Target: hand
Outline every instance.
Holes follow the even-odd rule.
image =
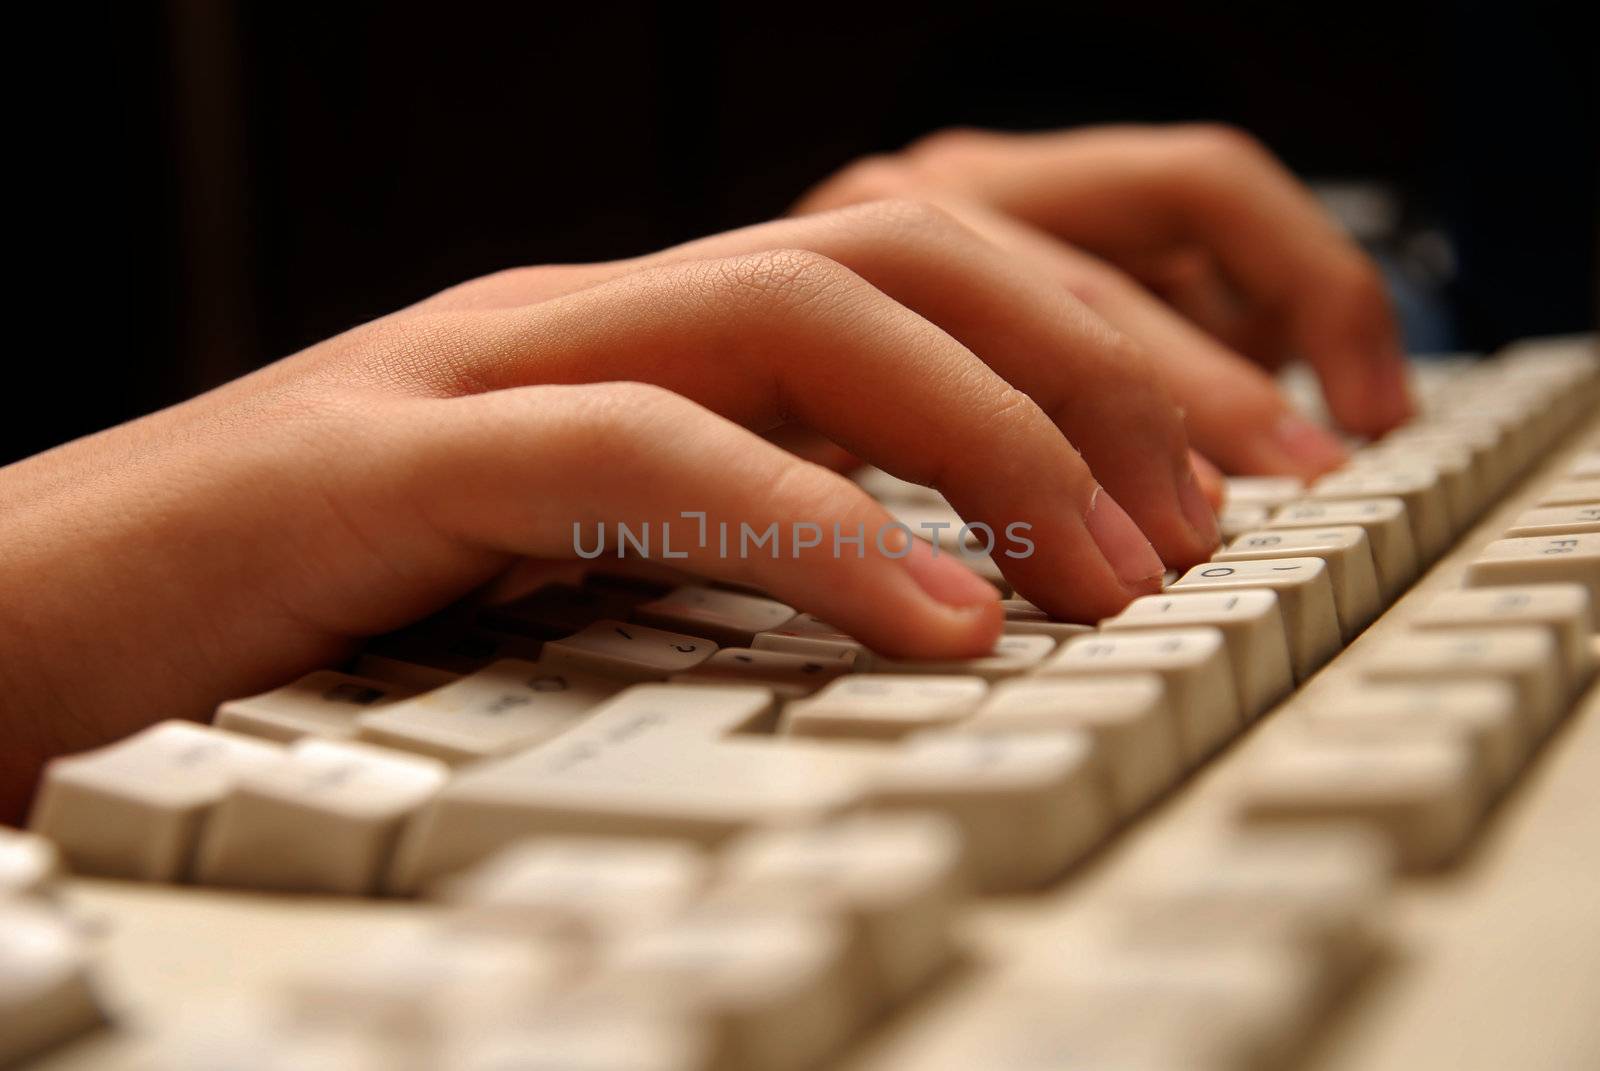
[[[897,201],[765,224],[624,263],[514,270],[474,281],[331,340],[181,405],[0,470],[0,591],[0,682],[10,743],[4,783],[16,798],[45,756],[92,745],[164,716],[205,717],[220,699],[258,691],[345,656],[358,638],[392,630],[485,585],[521,559],[572,558],[574,525],[677,523],[683,510],[787,533],[795,521],[876,533],[891,517],[851,483],[758,437],[793,418],[895,474],[940,488],[969,521],[1031,523],[1032,557],[999,560],[1019,590],[1058,616],[1092,621],[1157,588],[1164,561],[1177,568],[1205,559],[1217,541],[1216,523],[1197,486],[1181,421],[1141,350],[1063,290],[935,207]],[[689,544],[684,568],[757,585],[892,654],[949,657],[983,652],[998,635],[1001,617],[993,587],[918,541],[905,559],[816,548],[793,558],[725,558]]]
[[[914,197],[934,202],[1078,296],[1110,323],[1155,355],[1163,383],[1184,410],[1196,447],[1231,471],[1317,476],[1343,462],[1345,454],[1338,441],[1294,415],[1265,372],[1298,355],[1307,359],[1319,375],[1332,415],[1351,432],[1378,435],[1410,415],[1401,348],[1378,270],[1321,211],[1311,196],[1263,148],[1241,132],[1214,126],[1104,128],[1062,133],[1011,135],[962,130],[937,134],[898,154],[861,160],[814,189],[796,207],[802,213],[881,197]]]

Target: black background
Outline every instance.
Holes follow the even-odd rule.
[[[0,462],[170,403],[462,279],[514,264],[625,256],[780,213],[804,188],[853,158],[955,123],[1021,129],[1121,120],[1224,120],[1252,130],[1304,175],[1382,179],[1401,193],[1409,221],[1444,226],[1455,243],[1460,271],[1448,295],[1460,344],[1483,349],[1515,336],[1593,326],[1596,223],[1596,49],[1580,4],[1452,5],[1162,4],[922,7],[697,5],[248,4],[193,1],[108,7],[86,28],[105,31],[104,89],[69,121],[109,179],[95,217],[111,287],[83,313],[67,352],[30,389],[9,391]]]

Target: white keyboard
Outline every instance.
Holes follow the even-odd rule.
[[[1231,480],[1221,552],[1095,628],[1052,621],[1022,599],[1008,599],[1005,637],[987,658],[937,663],[894,662],[773,599],[655,572],[576,577],[496,608],[461,609],[373,644],[353,662],[220,707],[211,727],[172,721],[48,767],[25,833],[0,829],[0,1066],[191,1069],[385,1068],[570,1071],[1106,1069],[1572,1069],[1600,1060],[1600,637],[1600,367],[1592,337],[1524,343],[1488,362],[1419,365],[1423,416],[1309,488],[1283,478]],[[900,516],[961,524],[937,494],[872,471],[860,479]]]

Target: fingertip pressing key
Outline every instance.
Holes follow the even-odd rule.
[[[1124,587],[1133,595],[1153,593],[1160,590],[1160,582],[1165,569],[1161,559],[1141,530],[1117,502],[1099,486],[1094,489],[1084,521],[1088,532]]]

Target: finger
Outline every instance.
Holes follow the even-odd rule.
[[[707,576],[756,585],[789,604],[816,614],[882,652],[900,656],[960,657],[983,653],[998,639],[1002,617],[995,588],[962,565],[959,558],[906,535],[885,510],[847,479],[765,442],[747,430],[667,391],[633,382],[520,388],[451,399],[410,401],[405,406],[414,431],[401,461],[406,493],[433,529],[461,544],[501,554],[556,558],[615,551],[619,524],[649,543],[653,558]]]
[[[455,365],[392,356],[398,347],[372,344],[382,363],[374,375],[411,377],[413,389],[462,394],[464,374],[476,391],[535,383],[581,383],[634,377],[678,392],[748,428],[764,431],[791,420],[810,425],[852,453],[897,475],[942,490],[963,516],[1003,534],[1011,524],[1029,524],[1038,550],[1029,557],[996,558],[1014,584],[1042,606],[1070,619],[1097,620],[1158,586],[1161,563],[1148,541],[1042,410],[947,334],[836,263],[810,251],[782,251],[652,268],[543,304],[493,313],[441,314],[393,326],[444,353],[472,353]]]
[[[1214,511],[1220,511],[1225,501],[1225,482],[1222,472],[1201,454],[1192,450],[1190,452],[1197,479],[1208,503]]]
[[[1339,466],[1348,458],[1339,440],[1297,414],[1271,378],[1153,297],[1135,281],[1113,267],[1034,228],[971,202],[944,200],[944,207],[1013,256],[1028,260],[1039,275],[1057,280],[1123,333],[1139,341],[1156,359],[1156,371],[1180,406],[1192,441],[1200,451],[1232,472],[1295,475],[1307,480]]]
[[[1402,421],[1411,413],[1397,331],[1378,269],[1330,220],[1300,183],[1250,137],[1225,127],[1195,126],[1157,130],[1127,127],[1063,134],[1005,136],[972,134],[941,139],[909,154],[916,173],[951,190],[978,198],[1078,244],[1115,258],[1197,243],[1212,254],[1245,298],[1284,324],[1283,345],[1304,355],[1317,370],[1334,416],[1352,430],[1376,434]]]
[[[1020,269],[1013,259],[935,206],[910,200],[873,203],[834,213],[764,224],[694,242],[635,261],[635,266],[657,266],[785,248],[805,249],[843,265],[901,304],[937,324],[1045,410],[1081,452],[1098,479],[1133,518],[1168,564],[1183,567],[1207,559],[1216,546],[1216,529],[1193,487],[1183,426],[1144,353],[1049,280]]]

